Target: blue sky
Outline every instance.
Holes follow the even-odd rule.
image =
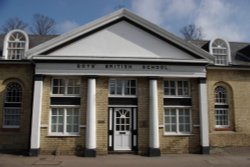
[[[196,25],[201,26],[205,35],[205,39],[211,39],[217,37],[221,37],[231,41],[243,41],[250,42],[250,0],[0,0],[0,27],[9,18],[18,16],[20,18],[25,22],[31,24],[33,14],[38,13],[43,14],[55,19],[57,23],[56,29],[58,33],[62,33],[84,24],[115,11],[118,7],[122,6],[127,8],[131,11],[175,34],[180,36],[179,32],[180,28],[191,23],[195,23]]]

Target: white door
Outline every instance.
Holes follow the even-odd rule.
[[[115,108],[114,113],[114,150],[131,150],[131,119],[131,108]]]

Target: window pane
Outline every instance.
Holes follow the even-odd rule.
[[[63,125],[58,125],[58,132],[63,132]]]
[[[55,94],[64,94],[65,86],[65,81],[62,79],[53,79],[52,82],[52,93]]]
[[[215,103],[220,104],[227,104],[227,92],[225,88],[221,86],[219,86],[215,88]]]
[[[67,87],[68,91],[67,94],[72,94],[76,95],[80,94],[80,80],[78,79],[69,79],[68,82],[68,86],[67,84],[68,88]]]
[[[186,133],[191,131],[191,124],[190,109],[186,108],[165,108],[165,117],[164,121],[165,127],[165,132],[172,132],[181,133],[185,132]]]
[[[109,86],[109,93],[112,95],[119,95],[123,96],[130,95],[136,95],[136,81],[134,80],[129,80],[115,79],[117,80],[112,79],[111,81],[110,79]]]
[[[52,124],[55,124],[57,121],[57,117],[56,116],[52,116]]]
[[[179,131],[182,132],[190,132],[190,110],[188,109],[179,109]]]
[[[109,93],[112,95],[116,94],[115,93],[115,80],[110,80],[109,83]]]
[[[20,109],[18,108],[7,108],[7,106],[4,110],[4,125],[7,126],[12,126],[19,127],[20,125]]]
[[[171,96],[189,96],[189,81],[183,81],[179,80],[177,81],[164,81],[164,95]]]
[[[64,109],[62,108],[52,108],[51,111],[51,132],[63,133],[61,132],[63,132],[64,116]]]
[[[228,109],[216,109],[215,118],[216,116],[216,126],[229,126],[229,121],[228,117],[229,119],[228,114]]]
[[[175,109],[173,109],[165,108],[165,131],[168,132],[176,132],[176,113]]]
[[[117,80],[116,85],[116,93],[117,95],[121,95],[122,93],[122,81],[121,80]]]
[[[68,133],[77,132],[79,131],[79,120],[78,122],[79,118],[79,109],[77,108],[68,108],[66,109],[67,111],[67,131]]]
[[[51,132],[57,132],[56,128],[57,130],[57,126],[55,125],[50,126],[52,127],[51,130]]]
[[[16,60],[20,59],[24,57],[25,49],[26,51],[25,46],[27,41],[26,40],[25,35],[20,32],[13,32],[9,38],[8,40],[8,44],[7,49],[8,49],[7,56],[8,59],[12,59]]]
[[[6,86],[6,90],[5,101],[7,103],[20,103],[22,99],[22,88],[20,84],[15,82],[11,82]]]

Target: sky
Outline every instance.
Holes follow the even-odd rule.
[[[126,8],[132,12],[148,20],[174,34],[181,37],[180,29],[185,26],[191,24],[195,24],[201,27],[204,35],[204,39],[210,40],[214,38],[219,37],[229,41],[233,41],[250,42],[250,0],[0,0],[0,26],[2,26],[8,18],[18,17],[30,25],[31,25],[33,15],[37,13],[45,15],[56,20],[56,32],[60,34],[71,30],[115,11],[122,7]]]

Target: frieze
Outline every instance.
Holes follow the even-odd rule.
[[[111,70],[109,69],[116,70],[168,70],[168,66],[166,65],[158,65],[142,64],[144,65],[136,64],[90,64],[80,63],[76,65],[77,69],[82,69],[91,70],[89,69],[95,70],[93,69],[100,70]]]

